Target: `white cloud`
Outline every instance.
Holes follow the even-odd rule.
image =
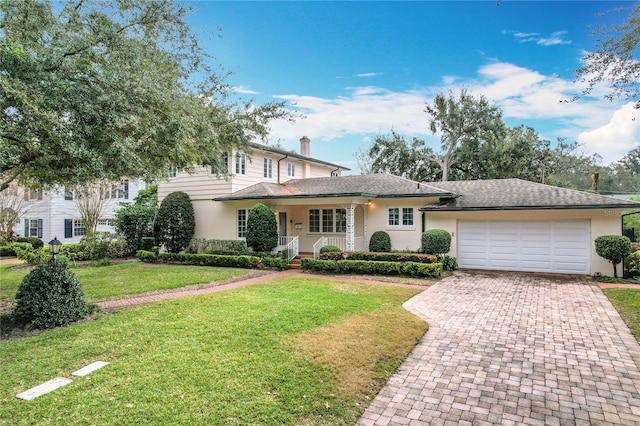
[[[534,42],[539,45],[546,46],[551,46],[565,44],[571,44],[573,41],[565,39],[566,34],[567,36],[567,31],[557,31],[552,33],[548,36],[544,36],[539,33],[527,33],[519,31],[512,31],[504,30],[502,34],[512,34],[517,42],[522,43]]]
[[[244,94],[251,94],[251,95],[255,94],[259,94],[259,92],[253,90],[245,86],[236,86],[232,87],[232,89],[234,92]]]
[[[365,78],[375,77],[383,74],[382,73],[370,72],[369,72],[367,73],[356,74],[356,77]]]
[[[584,131],[579,134],[577,139],[579,143],[584,143],[586,149],[591,152],[596,152],[602,156],[604,164],[609,164],[612,162],[619,160],[631,150],[640,146],[640,112],[634,108],[635,103],[629,102],[617,110],[609,117],[609,121],[605,124],[592,130]]]
[[[554,75],[548,75],[510,63],[494,61],[479,68],[475,78],[469,79],[451,75],[445,76],[440,84],[434,87],[422,87],[401,91],[394,91],[378,86],[362,86],[345,88],[344,94],[333,98],[288,94],[277,96],[279,100],[285,100],[298,112],[306,116],[295,123],[275,122],[272,126],[272,137],[286,141],[296,141],[303,135],[309,136],[312,140],[329,142],[340,139],[343,159],[351,156],[358,148],[348,144],[361,144],[365,137],[388,132],[392,129],[408,137],[422,137],[437,147],[439,138],[430,135],[424,103],[430,102],[436,93],[452,91],[456,93],[462,88],[468,89],[471,93],[484,95],[502,110],[504,118],[514,125],[521,124],[530,125],[537,129],[543,137],[553,140],[560,136],[584,142],[588,154],[598,153],[608,162],[616,160],[638,144],[638,124],[629,118],[634,111],[627,106],[620,110],[621,104],[604,101],[601,95],[606,92],[606,88],[595,88],[593,94],[576,102],[562,102],[580,93],[582,88],[573,82]],[[538,124],[546,126],[545,130],[538,128]],[[598,140],[610,141],[599,144]],[[614,149],[614,143],[620,145]]]

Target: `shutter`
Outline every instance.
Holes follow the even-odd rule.
[[[73,223],[72,219],[66,219],[64,220],[65,238],[73,238]]]
[[[43,219],[38,219],[37,225],[38,229],[38,238],[43,238]]]
[[[124,199],[129,199],[129,180],[125,180],[124,183],[123,190],[124,188]]]
[[[25,219],[24,222],[24,236],[27,237],[29,236],[29,219]]]

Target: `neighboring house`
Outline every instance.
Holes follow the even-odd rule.
[[[38,237],[42,239],[45,244],[56,237],[63,243],[79,242],[86,232],[84,225],[81,219],[75,199],[76,194],[72,190],[62,187],[56,187],[49,190],[24,190],[25,201],[27,201],[26,212],[21,222],[14,227],[14,231],[17,235]],[[105,197],[107,201],[103,215],[99,222],[97,232],[114,232],[111,222],[120,202],[130,202],[136,197],[139,190],[145,188],[145,182],[137,180],[125,180],[111,186],[110,190],[105,192]]]
[[[282,247],[316,254],[323,245],[337,245],[346,250],[368,250],[369,236],[380,229],[390,234],[393,250],[419,249],[423,230],[443,228],[453,235],[450,255],[457,257],[462,268],[583,274],[608,273],[610,264],[596,254],[593,240],[600,235],[621,233],[621,210],[640,207],[639,203],[514,179],[475,181],[421,183],[388,174],[340,176],[346,168],[310,158],[308,137],[301,140],[301,155],[256,145],[250,162],[234,152],[229,165],[232,177],[226,180],[210,176],[204,169],[193,175],[178,174],[175,178],[159,183],[159,199],[178,189],[188,193],[193,201],[196,218],[196,237],[211,239],[237,239],[245,237],[247,213],[258,201],[270,207],[277,218]],[[288,176],[289,164],[305,172]]]

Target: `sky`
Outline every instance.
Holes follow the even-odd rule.
[[[425,106],[439,93],[457,93],[464,88],[476,96],[482,95],[499,107],[508,126],[528,125],[554,144],[558,138],[579,142],[584,155],[600,154],[604,166],[616,161],[640,144],[640,114],[628,100],[605,101],[606,87],[597,88],[591,95],[574,102],[562,102],[581,92],[582,84],[574,82],[575,72],[585,54],[595,49],[597,38],[591,31],[593,26],[623,22],[634,2],[625,1],[528,1],[502,0],[499,5],[494,1],[460,1],[362,2],[208,1],[193,3],[194,11],[188,19],[208,53],[214,57],[217,65],[232,73],[227,80],[244,99],[252,99],[258,104],[283,100],[291,112],[299,117],[293,124],[282,121],[273,122],[269,142],[299,153],[299,139],[304,135],[311,139],[310,156],[350,168],[352,174],[360,174],[355,154],[368,148],[376,135],[397,132],[409,139],[422,137],[435,151],[440,151],[440,138],[429,131]]]

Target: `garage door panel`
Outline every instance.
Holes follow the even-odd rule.
[[[588,274],[590,267],[590,222],[586,220],[571,221],[458,221],[458,264],[463,268],[573,273]]]

